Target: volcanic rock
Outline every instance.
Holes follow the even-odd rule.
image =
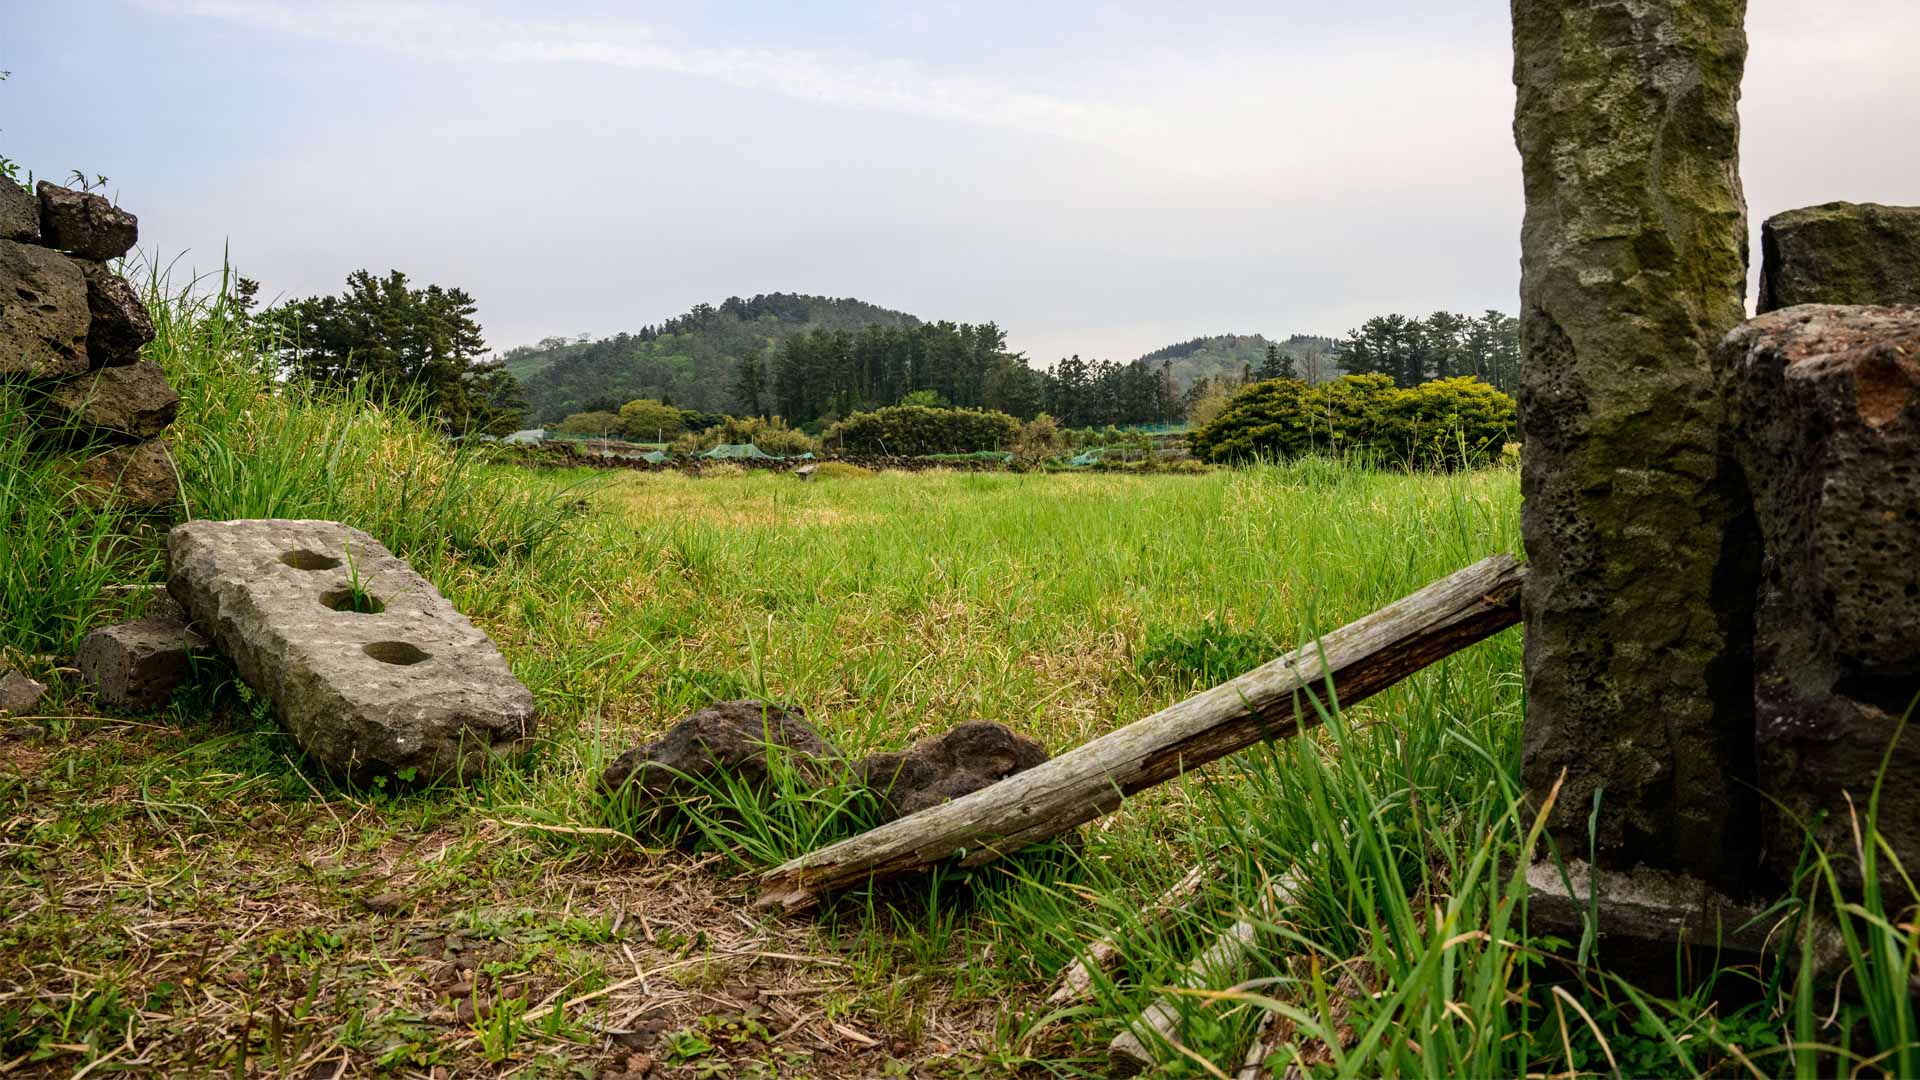
[[[992,721],[968,721],[943,734],[923,739],[903,751],[876,753],[855,763],[852,771],[880,796],[889,821],[969,794],[1048,760],[1049,755],[1041,744]]]
[[[101,495],[112,492],[123,507],[135,510],[154,510],[173,505],[179,497],[176,471],[164,440],[154,439],[139,444],[117,446],[83,461],[75,469],[76,480]],[[95,496],[94,502],[104,501]]]
[[[124,365],[138,361],[140,350],[155,337],[155,330],[145,304],[125,279],[102,264],[89,262],[81,264],[87,285],[87,297],[91,320],[87,338],[88,361],[94,367]]]
[[[1920,208],[1836,202],[1788,211],[1769,218],[1762,226],[1762,269],[1757,309],[1762,314],[1798,304],[1889,305],[1920,304]]]
[[[1782,879],[1791,873],[1801,846],[1802,828],[1824,812],[1827,818],[1816,834],[1831,852],[1853,852],[1852,813],[1865,811],[1884,763],[1878,826],[1904,864],[1920,866],[1920,743],[1910,731],[1887,756],[1901,719],[1920,695],[1920,308],[1803,305],[1760,316],[1730,334],[1721,348],[1733,405],[1731,428],[1749,486],[1765,553],[1756,621],[1755,742],[1759,784],[1771,799],[1762,818],[1768,856]],[[1860,884],[1859,868],[1844,856],[1836,861],[1849,884]]]
[[[101,261],[120,257],[133,247],[138,235],[136,216],[115,207],[103,197],[62,187],[41,180],[36,187],[40,205],[40,224],[43,243],[83,259]]]
[[[40,239],[39,203],[33,193],[9,180],[0,177],[0,239],[36,244]]]
[[[0,240],[0,377],[21,376],[37,379],[55,379],[80,374],[89,366],[86,345],[90,319],[86,282],[79,265],[53,251],[9,240]]]
[[[104,368],[90,376],[72,380],[54,389],[46,398],[50,418],[57,424],[95,429],[99,433],[127,441],[146,440],[161,434],[178,412],[179,398],[157,364],[147,361]]]
[[[37,708],[47,689],[45,685],[14,671],[9,670],[0,674],[0,713],[16,716],[31,715]]]
[[[661,737],[622,753],[602,774],[599,786],[608,793],[637,799],[642,804],[674,800],[698,792],[700,782],[729,776],[756,790],[765,788],[769,778],[769,748],[777,748],[799,764],[840,757],[839,751],[805,719],[801,709],[748,700],[735,700],[713,704],[694,712]]]

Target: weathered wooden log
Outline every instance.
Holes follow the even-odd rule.
[[[1242,982],[1252,964],[1254,950],[1263,925],[1274,923],[1285,908],[1297,901],[1303,880],[1296,867],[1262,891],[1257,915],[1239,920],[1218,935],[1210,946],[1188,964],[1177,984],[1181,988],[1228,987]],[[1182,1013],[1177,993],[1170,992],[1158,996],[1146,1010],[1109,1043],[1109,1066],[1113,1075],[1130,1076],[1149,1069],[1159,1062],[1158,1047],[1180,1042]]]
[[[1116,934],[1109,933],[1094,942],[1062,972],[1045,1004],[1055,1008],[1077,1002],[1092,988],[1095,973],[1111,970],[1120,960],[1120,946]],[[1155,926],[1177,910],[1200,889],[1207,879],[1207,866],[1195,866],[1183,879],[1165,891],[1140,917],[1140,924],[1144,929]]]
[[[1017,849],[1063,833],[1118,806],[1123,798],[1265,739],[1289,737],[1319,721],[1319,711],[1305,701],[1321,698],[1329,681],[1338,704],[1351,705],[1435,662],[1518,622],[1523,565],[1503,553],[1474,564],[1257,669],[965,797],[908,816],[788,862],[763,874],[760,904],[797,912],[815,905],[826,892],[923,870],[957,856],[961,866],[978,866]]]

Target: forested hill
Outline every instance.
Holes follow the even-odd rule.
[[[1259,371],[1269,347],[1277,345],[1282,352],[1291,355],[1300,374],[1311,381],[1324,381],[1341,374],[1332,359],[1334,339],[1297,333],[1279,342],[1256,333],[1251,335],[1223,334],[1198,337],[1146,353],[1138,359],[1158,368],[1163,362],[1169,364],[1174,382],[1182,392],[1202,380],[1217,378],[1239,379],[1248,370]]]
[[[733,297],[716,306],[704,304],[660,324],[598,340],[549,337],[538,344],[510,349],[502,357],[507,368],[523,383],[534,423],[552,423],[572,413],[612,408],[641,397],[668,400],[681,407],[706,412],[724,412],[734,409],[742,358],[760,358],[791,337],[815,331],[852,331],[873,325],[905,330],[920,325],[919,318],[855,299],[776,293],[745,299]]]

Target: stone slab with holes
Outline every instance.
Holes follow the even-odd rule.
[[[515,678],[492,641],[406,563],[362,531],[333,522],[302,520],[191,521],[170,531],[167,548],[169,592],[234,665],[247,684],[266,696],[310,762],[361,783],[381,775],[424,782],[473,776],[534,730],[532,694]]]

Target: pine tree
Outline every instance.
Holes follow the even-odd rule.
[[[756,355],[747,355],[739,364],[733,389],[738,404],[747,416],[763,416],[763,401],[767,387],[767,377],[762,359]]]
[[[1269,343],[1266,347],[1262,364],[1259,370],[1258,376],[1260,381],[1267,381],[1282,377],[1280,351],[1277,345]]]

